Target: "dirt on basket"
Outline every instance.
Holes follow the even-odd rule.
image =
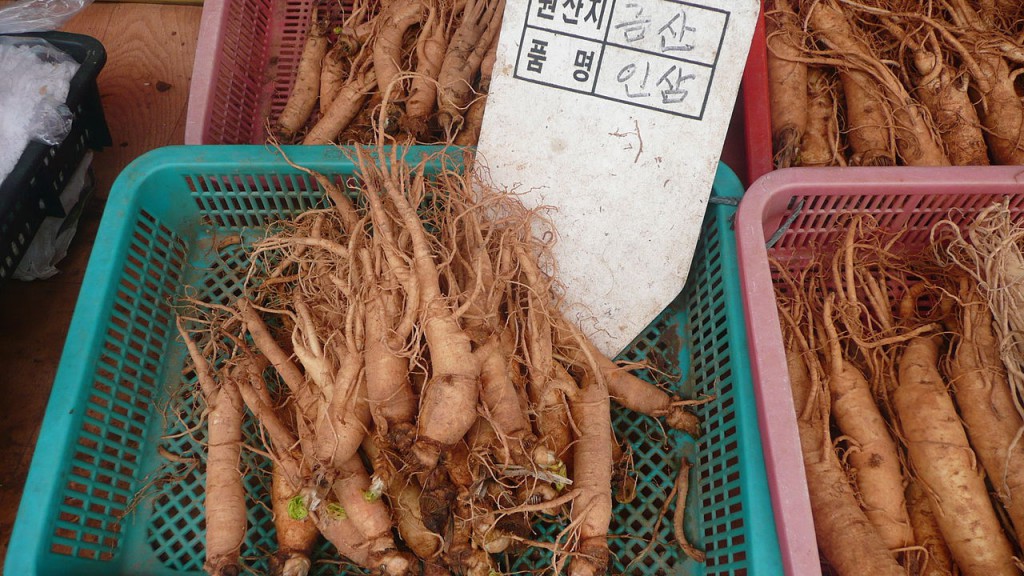
[[[679,323],[670,323],[663,329],[648,356],[648,362],[654,371],[659,375],[659,379],[666,379],[670,381],[676,381],[682,378],[679,368],[679,358],[683,348],[683,342],[679,335]]]

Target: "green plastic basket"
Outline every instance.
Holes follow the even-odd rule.
[[[151,151],[125,169],[113,186],[89,263],[25,487],[4,567],[4,575],[156,575],[201,574],[204,552],[202,441],[205,432],[181,396],[185,351],[174,327],[174,305],[188,285],[213,301],[229,302],[238,294],[247,261],[245,246],[271,222],[323,203],[312,178],[288,166],[277,153],[260,146],[178,146]],[[733,172],[721,164],[713,189],[720,201],[710,206],[687,286],[680,296],[630,347],[624,358],[645,359],[679,379],[673,384],[688,396],[710,394],[716,399],[698,408],[706,431],[699,441],[671,430],[667,435],[654,420],[618,408],[613,417],[619,437],[632,445],[639,484],[633,504],[615,506],[612,530],[613,573],[653,575],[775,575],[782,569],[767,486],[749,369],[731,218],[742,189]],[[688,560],[672,542],[670,510],[657,535],[651,533],[684,456],[694,464],[685,520],[688,539],[708,551],[705,565]],[[288,147],[285,152],[297,162],[346,183],[356,168],[332,147]],[[273,524],[267,506],[249,505],[249,567],[257,573],[265,571],[265,555],[274,548]],[[520,557],[502,559],[507,572],[549,569],[549,559],[535,548]],[[251,494],[266,494],[265,462],[249,452],[246,463]],[[409,148],[407,158],[416,162],[436,149]],[[538,526],[536,539],[551,538],[556,526]],[[314,574],[339,573],[336,565],[318,564]],[[644,557],[629,566],[654,535],[656,542]],[[167,452],[187,458],[169,462]],[[243,243],[222,241],[241,234]]]

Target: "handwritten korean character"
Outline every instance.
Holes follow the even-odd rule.
[[[579,17],[583,7],[583,0],[564,0],[561,7],[563,8],[562,17],[563,22],[568,24],[577,25],[579,21]]]
[[[595,52],[591,50],[577,50],[575,55],[574,62],[575,69],[573,73],[573,78],[579,82],[585,82],[589,80],[594,61]]]
[[[684,37],[687,32],[696,32],[694,27],[686,25],[687,17],[685,10],[680,10],[665,24],[658,31],[660,38],[661,52],[678,51],[692,51],[694,48],[694,44],[684,42]]]
[[[620,23],[615,26],[616,29],[623,29],[624,38],[629,43],[633,43],[644,39],[649,25],[652,19],[643,17],[644,12],[642,6],[635,2],[627,2],[625,8],[628,10],[635,10],[635,16],[630,20]]]
[[[536,16],[543,19],[554,20],[555,12],[557,5],[557,0],[537,0],[537,7]]]
[[[683,102],[688,95],[688,91],[682,87],[683,83],[695,78],[695,74],[684,74],[682,69],[675,65],[673,65],[658,79],[657,86],[667,86],[661,90],[662,104],[677,104]]]
[[[649,91],[645,91],[650,69],[650,62],[645,62],[641,78],[633,79],[637,76],[638,66],[633,63],[628,64],[621,69],[616,76],[617,81],[623,84],[627,97],[633,99],[647,97],[651,95]],[[635,90],[630,88],[630,83],[636,88]]]
[[[536,39],[532,39],[531,46],[527,55],[527,71],[537,73],[541,73],[547,56],[546,49],[548,45],[547,41]]]

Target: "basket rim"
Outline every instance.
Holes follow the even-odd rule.
[[[194,60],[187,107],[184,141],[186,145],[203,144],[213,115],[213,106],[217,89],[216,74],[224,57],[220,47],[221,39],[228,24],[229,4],[228,0],[206,0],[203,6]]]

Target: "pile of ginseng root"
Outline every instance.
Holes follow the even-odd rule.
[[[1024,165],[1024,88],[1019,77],[1024,59],[1024,4],[1015,0],[767,0],[765,7],[769,88],[775,166],[871,166]]]
[[[270,135],[282,143],[323,144],[374,144],[379,130],[399,144],[453,143],[457,145],[475,145],[478,140],[495,59],[505,0],[357,0],[346,10],[338,0],[320,0],[315,4],[292,87],[281,113],[270,119]]]
[[[882,230],[870,216],[848,218],[837,242],[809,261],[775,261],[777,295],[816,538],[827,575],[1010,576],[1022,573],[1021,547],[1024,542],[1024,408],[1024,341],[1024,228],[1015,223],[1006,204],[994,204],[963,223],[943,220],[930,230],[930,244],[911,249],[902,241],[906,231]]]
[[[187,346],[207,413],[206,494],[206,570],[213,575],[239,574],[241,558],[258,553],[245,547],[247,497],[240,472],[241,424],[247,410],[257,419],[265,445],[250,447],[272,460],[273,511],[278,547],[271,560],[273,574],[305,575],[320,536],[331,543],[341,559],[380,575],[453,574],[484,576],[500,574],[494,554],[537,545],[552,551],[550,573],[583,576],[608,573],[608,537],[613,501],[635,498],[635,481],[611,429],[610,405],[613,401],[696,437],[701,426],[689,407],[701,401],[685,401],[635,376],[606,357],[560,313],[556,280],[545,273],[550,263],[542,214],[526,210],[514,195],[492,191],[460,170],[425,171],[426,163],[411,166],[390,152],[357,150],[357,193],[346,194],[329,178],[313,172],[331,203],[275,225],[265,238],[252,244],[252,264],[240,296],[232,305],[192,300],[180,312],[178,327]],[[565,527],[554,542],[533,542],[530,523],[542,516],[547,523],[560,518]],[[687,543],[681,527],[687,481],[683,477],[673,521],[682,551],[700,560],[703,552]]]

